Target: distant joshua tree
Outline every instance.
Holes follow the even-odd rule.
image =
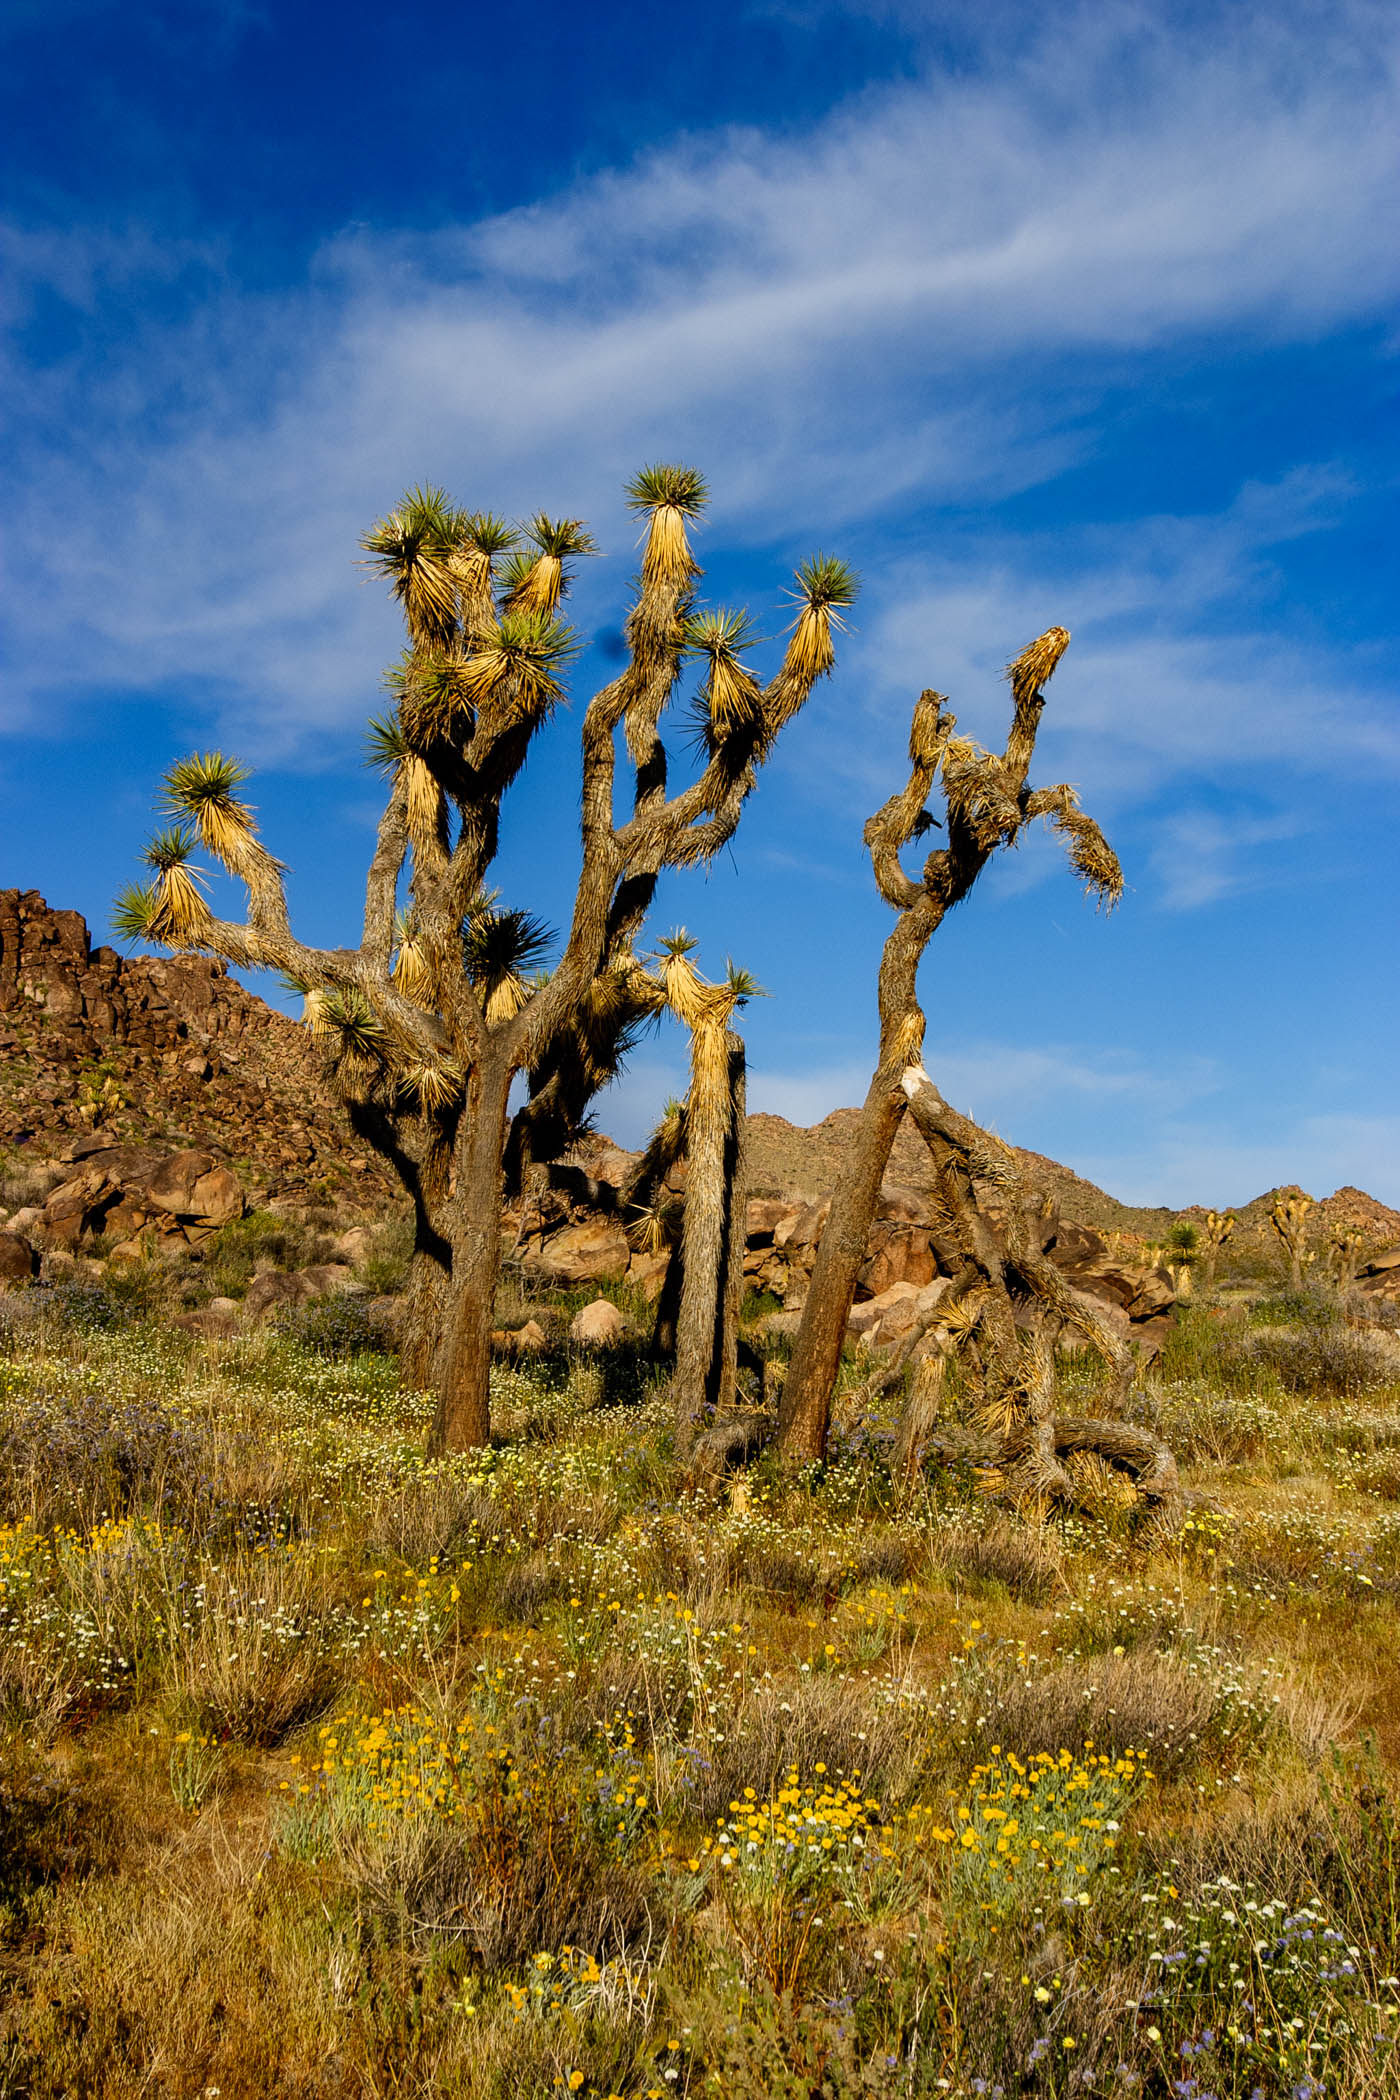
[[[1213,1210],[1207,1210],[1204,1229],[1204,1280],[1207,1293],[1214,1289],[1217,1267],[1220,1253],[1233,1235],[1237,1221],[1233,1213],[1218,1213]]]
[[[362,943],[355,949],[312,949],[291,933],[281,863],[264,847],[239,789],[247,774],[219,753],[182,760],[165,776],[172,827],[146,849],[155,880],[120,899],[116,923],[126,936],[280,971],[299,988],[355,1130],[394,1168],[415,1205],[416,1231],[405,1373],[436,1392],[435,1448],[473,1447],[488,1438],[490,1337],[505,1193],[573,1141],[590,1100],[656,1007],[656,988],[633,949],[663,870],[707,864],[733,835],[762,763],[834,659],[833,634],[857,590],[849,569],[820,554],[797,570],[796,616],[779,672],[762,686],[743,660],[753,638],[744,613],[697,611],[689,530],[707,502],[702,477],[685,467],[656,466],[633,480],[627,497],[644,524],[644,555],[625,629],[626,664],[588,703],[581,730],[582,855],[571,924],[553,972],[539,974],[549,934],[525,909],[503,907],[485,886],[497,849],[502,799],[562,694],[561,677],[578,644],[559,616],[574,561],[597,551],[581,520],[537,516],[523,529],[455,508],[440,489],[413,489],[362,541],[371,564],[390,584],[404,615],[408,648],[388,676],[393,711],[371,724],[371,755],[390,785],[366,887]],[[688,662],[705,666],[696,715],[697,777],[673,792],[660,724]],[[247,887],[246,922],[215,920],[190,860],[198,843]],[[619,730],[632,765],[631,814],[615,817]],[[517,1073],[528,1075],[528,1101],[511,1117],[508,1101]]]
[[[1305,1268],[1315,1260],[1315,1254],[1307,1245],[1307,1221],[1315,1201],[1300,1189],[1291,1193],[1280,1190],[1274,1194],[1269,1215],[1269,1221],[1287,1259],[1290,1286],[1295,1290],[1302,1288]]]

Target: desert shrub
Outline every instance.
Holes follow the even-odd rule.
[[[1336,1296],[1323,1289],[1287,1290],[1257,1299],[1249,1309],[1248,1318],[1251,1325],[1324,1329],[1336,1326],[1342,1318],[1342,1308]]]
[[[269,1325],[274,1336],[321,1358],[342,1361],[366,1354],[391,1354],[396,1346],[392,1336],[364,1298],[344,1293],[320,1298],[282,1309]]]
[[[381,1221],[374,1229],[373,1249],[356,1265],[356,1277],[372,1294],[393,1294],[403,1289],[407,1282],[414,1243],[413,1221],[406,1216]]]
[[[932,1539],[932,1552],[950,1580],[970,1584],[976,1593],[991,1595],[1001,1594],[1037,1604],[1046,1602],[1063,1583],[1062,1561],[1053,1538],[1041,1529],[1009,1517],[995,1517],[985,1525],[963,1520],[941,1528]]]
[[[213,1450],[207,1428],[151,1399],[108,1399],[97,1392],[35,1396],[15,1401],[6,1412],[0,1446],[0,1505],[12,1516],[23,1514],[39,1529],[72,1528],[85,1533],[105,1517],[141,1510],[190,1523],[216,1499]]]
[[[241,1297],[260,1266],[292,1270],[329,1259],[332,1245],[329,1235],[309,1222],[265,1210],[255,1210],[221,1228],[204,1250],[205,1272],[212,1294]]]
[[[366,1550],[375,1560],[387,1555],[411,1567],[423,1567],[433,1560],[458,1560],[499,1549],[507,1540],[499,1505],[486,1488],[436,1469],[407,1480],[376,1499],[366,1514]]]
[[[861,1684],[843,1677],[814,1673],[782,1687],[765,1686],[710,1738],[684,1747],[676,1767],[676,1787],[687,1814],[710,1827],[749,1786],[767,1799],[781,1790],[791,1769],[853,1780],[893,1801],[908,1791],[921,1767],[926,1744],[911,1711],[871,1700]]]
[[[142,1288],[132,1288],[130,1280],[111,1270],[100,1279],[70,1278],[34,1296],[47,1324],[79,1335],[112,1333],[138,1322],[150,1307]]]
[[[185,1612],[172,1630],[165,1676],[178,1703],[209,1735],[259,1747],[270,1747],[325,1710],[342,1682],[341,1630],[327,1607],[314,1562],[276,1550],[231,1555],[201,1583],[196,1608]]]
[[[9,1213],[32,1206],[42,1206],[48,1195],[66,1179],[72,1171],[70,1167],[43,1160],[28,1160],[18,1153],[0,1152],[0,1208]]]
[[[543,1949],[570,1947],[601,1956],[625,1950],[649,1923],[647,1882],[631,1854],[655,1852],[647,1797],[619,1818],[613,1804],[615,1772],[605,1743],[601,1770],[562,1740],[546,1715],[518,1702],[500,1725],[471,1710],[454,1724],[411,1704],[360,1719],[345,1714],[319,1730],[318,1754],[283,1830],[284,1845],[339,1859],[369,1909],[419,1945],[448,1934],[471,1950],[488,1971],[514,1966]]]
[[[1395,1383],[1400,1372],[1395,1351],[1381,1340],[1347,1328],[1312,1325],[1299,1332],[1280,1330],[1253,1335],[1249,1345],[1250,1356],[1260,1367],[1272,1372],[1286,1391],[1301,1394],[1322,1394],[1345,1397]]]
[[[1147,1755],[1154,1773],[1166,1778],[1184,1774],[1211,1756],[1238,1759],[1279,1730],[1271,1690],[1253,1673],[1237,1670],[1215,1650],[1163,1653],[1144,1648],[1037,1666],[996,1647],[975,1652],[958,1674],[947,1705],[974,1747],[1013,1743],[1021,1754],[1051,1753],[1091,1739],[1097,1748],[1115,1757],[1131,1751]]]

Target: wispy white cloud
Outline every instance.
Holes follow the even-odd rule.
[[[836,527],[938,498],[991,499],[1055,473],[1083,442],[1060,382],[1065,360],[1187,342],[1226,327],[1256,341],[1292,339],[1379,312],[1400,283],[1400,258],[1389,235],[1399,132],[1394,29],[1362,37],[1371,15],[1339,9],[1325,44],[1289,16],[1223,15],[1209,42],[1153,31],[1132,8],[1064,18],[997,69],[867,91],[803,137],[730,132],[684,140],[519,212],[421,239],[352,230],[326,244],[305,287],[257,298],[221,281],[206,257],[183,324],[149,318],[123,349],[96,324],[92,354],[44,371],[11,365],[21,468],[10,543],[22,551],[10,723],[85,683],[165,689],[195,708],[234,709],[275,748],[357,715],[366,699],[366,668],[391,650],[393,624],[377,595],[352,587],[352,533],[405,479],[427,473],[504,508],[537,498],[592,511],[629,462],[658,453],[692,453],[714,474],[717,534],[787,539],[795,515]],[[1208,759],[1213,722],[1236,709],[1241,678],[1262,690],[1277,670],[1253,635],[1215,643],[1168,630],[1153,648],[1105,634],[1077,705],[1149,770],[1167,739],[1122,734],[1122,692],[1187,692]],[[124,272],[123,332],[138,312],[139,247],[80,236],[22,243],[16,267],[83,307]],[[1210,595],[1218,549],[1198,533],[1191,552],[1165,546],[1180,589]],[[1122,563],[1116,609],[1126,623],[1151,569]],[[965,578],[941,608],[970,622],[980,594]],[[632,536],[616,504],[599,522],[624,558]],[[603,580],[590,579],[580,604],[602,606]],[[171,256],[145,266],[169,280]]]

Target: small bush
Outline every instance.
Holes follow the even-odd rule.
[[[307,1350],[311,1355],[340,1362],[363,1354],[393,1354],[395,1343],[386,1326],[377,1318],[364,1298],[346,1294],[315,1299],[282,1310],[271,1323],[271,1331],[280,1339]]]
[[[1273,1373],[1286,1390],[1298,1394],[1317,1393],[1344,1397],[1379,1388],[1397,1380],[1396,1353],[1383,1342],[1350,1329],[1314,1325],[1301,1332],[1278,1331],[1258,1334],[1251,1339],[1250,1353],[1256,1363]]]

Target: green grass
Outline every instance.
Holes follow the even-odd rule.
[[[497,1369],[491,1450],[427,1464],[428,1400],[399,1390],[392,1357],[328,1354],[270,1332],[205,1349],[128,1299],[73,1291],[44,1318],[0,1324],[0,2092],[17,2095],[555,2096],[1153,2095],[1155,2100],[1362,2100],[1400,2090],[1395,1946],[1400,1938],[1400,1391],[1386,1355],[1305,1306],[1192,1314],[1136,1403],[1175,1442],[1192,1498],[1186,1527],[1165,1541],[1106,1493],[1099,1512],[1032,1526],[959,1479],[932,1477],[902,1500],[888,1477],[891,1420],[851,1426],[821,1474],[792,1484],[766,1459],[714,1504],[682,1494],[661,1395],[636,1352],[591,1361],[563,1343],[573,1300],[542,1307],[556,1341],[545,1360]],[[1067,1403],[1092,1374],[1070,1361]]]

